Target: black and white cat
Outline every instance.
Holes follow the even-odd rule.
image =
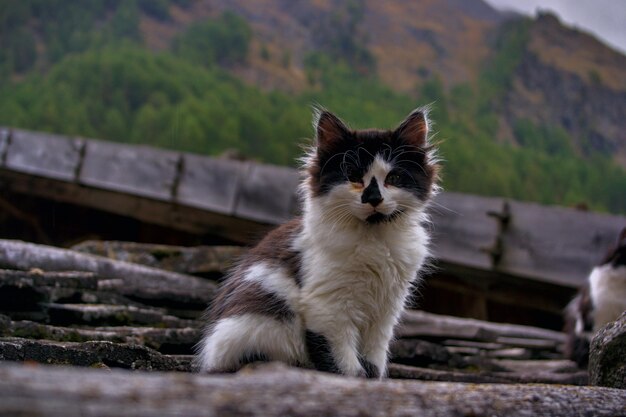
[[[565,312],[565,331],[568,337],[566,342],[565,351],[566,356],[584,367],[588,363],[589,345],[593,334],[608,323],[617,319],[626,309],[626,227],[620,233],[616,247],[611,248],[601,263],[592,269],[585,286],[580,290],[578,295],[567,305]]]
[[[232,371],[253,360],[272,360],[351,376],[382,377],[386,372],[389,344],[411,288],[419,280],[418,273],[428,256],[429,236],[423,225],[428,219],[425,209],[437,189],[438,167],[434,149],[429,142],[429,125],[426,109],[416,109],[394,130],[351,130],[329,111],[317,111],[315,119],[316,143],[305,156],[301,192],[304,202],[303,215],[283,225],[269,234],[253,248],[227,278],[208,312],[208,324],[198,348],[197,365],[201,371],[212,372]]]

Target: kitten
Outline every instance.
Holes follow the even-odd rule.
[[[565,353],[567,357],[577,362],[582,368],[588,364],[589,347],[592,335],[606,324],[615,320],[626,310],[626,227],[621,232],[616,247],[610,249],[602,262],[592,270],[588,278],[588,283],[580,290],[578,295],[567,305],[565,312],[565,331],[568,337],[566,342]]]
[[[258,360],[277,360],[293,365],[352,376],[382,377],[386,372],[389,344],[411,288],[418,280],[418,272],[428,256],[428,234],[423,225],[428,219],[425,210],[433,194],[437,191],[438,168],[434,149],[428,141],[429,125],[425,109],[416,109],[394,130],[351,130],[329,111],[318,111],[315,118],[316,144],[303,159],[305,177],[300,189],[304,202],[303,215],[274,230],[252,249],[226,279],[208,312],[209,323],[198,346],[197,364],[201,371],[218,372],[238,370],[243,364]]]

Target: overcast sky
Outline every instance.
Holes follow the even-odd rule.
[[[484,0],[498,9],[507,9],[534,15],[537,10],[550,10],[559,16],[562,22],[593,34],[614,48],[626,54],[626,0]]]

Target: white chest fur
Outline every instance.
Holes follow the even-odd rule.
[[[613,268],[610,264],[599,266],[593,269],[589,277],[591,297],[594,309],[594,332],[607,323],[616,320],[619,315],[626,310],[626,266],[621,266],[617,268]]]
[[[428,237],[416,214],[413,218],[409,216],[389,224],[383,224],[374,226],[358,223],[348,227],[333,229],[310,218],[305,220],[304,232],[299,243],[303,249],[303,283],[301,302],[304,310],[310,310],[321,303],[331,310],[333,315],[346,315],[362,331],[371,321],[391,315],[398,315],[403,306],[411,284],[418,279],[418,271],[428,254],[427,247]]]

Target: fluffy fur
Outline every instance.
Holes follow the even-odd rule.
[[[617,319],[626,309],[626,228],[624,228],[619,237],[617,245],[609,250],[603,261],[591,271],[586,285],[580,290],[578,295],[567,305],[565,312],[565,331],[568,336],[565,351],[567,357],[575,361],[582,367],[587,366],[590,341],[594,333],[608,323]]]
[[[328,111],[318,111],[315,116],[316,143],[305,156],[301,189],[304,204],[302,218],[297,218],[273,231],[254,247],[228,277],[209,311],[205,334],[198,347],[197,365],[201,371],[215,372],[232,371],[253,360],[276,360],[299,366],[354,376],[381,377],[386,372],[389,343],[411,288],[418,281],[418,273],[428,256],[428,235],[423,225],[428,219],[425,211],[431,197],[436,190],[437,164],[433,148],[428,142],[429,127],[425,108],[413,111],[395,130],[352,130]]]

